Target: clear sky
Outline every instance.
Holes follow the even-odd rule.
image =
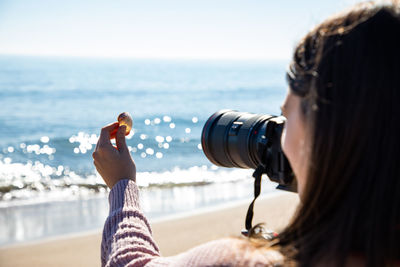
[[[0,54],[18,54],[41,55],[100,57],[172,58],[229,59],[285,59],[289,58],[296,43],[311,27],[331,14],[339,11],[358,1],[349,0],[195,0],[46,0],[0,0]]]

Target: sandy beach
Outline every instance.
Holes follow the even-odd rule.
[[[151,222],[154,237],[164,257],[177,254],[202,243],[223,237],[236,236],[240,235],[240,231],[244,226],[244,221],[249,203],[242,202],[220,208],[209,210],[202,210]],[[45,241],[0,248],[0,263],[1,267],[11,266],[15,267],[20,266],[100,266],[100,254],[101,230],[97,232],[70,236],[64,236]],[[298,194],[288,193],[281,193],[268,196],[261,197],[256,201],[253,223],[266,222],[267,228],[279,231],[288,223],[296,208],[298,201]]]

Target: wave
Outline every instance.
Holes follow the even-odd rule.
[[[21,163],[13,163],[0,160],[0,208],[10,206],[52,201],[63,201],[72,199],[101,196],[108,193],[107,187],[102,179],[97,173],[79,174],[61,166],[57,168],[46,165],[39,162],[23,164]],[[202,165],[183,169],[176,167],[169,171],[153,172],[137,172],[137,183],[140,188],[166,188],[190,186],[200,186],[218,183],[230,183],[240,181],[251,178],[252,170],[236,169],[224,169],[213,166]]]

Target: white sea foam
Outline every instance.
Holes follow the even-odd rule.
[[[18,163],[14,163],[4,160],[0,160],[0,207],[12,205],[18,205],[22,203],[32,203],[40,201],[52,201],[91,196],[107,192],[105,184],[100,176],[93,170],[93,174],[83,175],[79,175],[68,168],[61,165],[54,167],[42,164],[37,160],[34,164],[30,162],[26,164]],[[155,172],[141,172],[137,173],[137,183],[139,187],[143,188],[160,187],[158,188],[181,186],[198,186],[216,183],[223,183],[240,181],[251,178],[252,171],[241,169],[227,169],[204,165],[202,166],[195,166],[185,169],[176,167],[169,171]],[[157,158],[162,158],[163,154],[160,152],[155,153]],[[144,157],[148,155],[143,151]]]
[[[176,167],[169,171],[159,172],[142,172],[137,174],[137,182],[139,186],[144,187],[154,186],[173,185],[179,186],[182,185],[216,183],[233,182],[251,178],[252,170],[238,169],[227,169],[204,166],[194,166],[187,169],[183,169]]]
[[[45,201],[63,200],[71,198],[81,197],[99,193],[106,192],[104,183],[100,177],[94,174],[83,177],[76,174],[63,166],[53,167],[43,164],[38,161],[34,163],[30,162],[26,164],[16,163],[12,163],[4,160],[0,162],[0,207],[11,205]]]

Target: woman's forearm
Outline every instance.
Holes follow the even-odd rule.
[[[126,179],[118,182],[112,189],[109,196],[110,212],[104,226],[101,249],[101,254],[102,266],[117,266],[129,264],[131,266],[143,266],[155,258],[160,256],[159,250],[152,237],[150,225],[140,209],[139,204],[138,188],[135,182],[131,180]]]
[[[146,218],[140,209],[139,204],[138,188],[136,184],[133,180],[124,179],[115,184],[109,195],[110,213],[105,223],[103,233],[101,249],[101,256],[102,266],[131,266],[135,267],[144,266],[175,266],[173,267],[188,266],[281,266],[282,257],[278,251],[272,250],[258,250],[246,240],[237,238],[228,238],[212,241],[196,247],[171,257],[161,257],[158,247],[153,239],[150,226]]]

